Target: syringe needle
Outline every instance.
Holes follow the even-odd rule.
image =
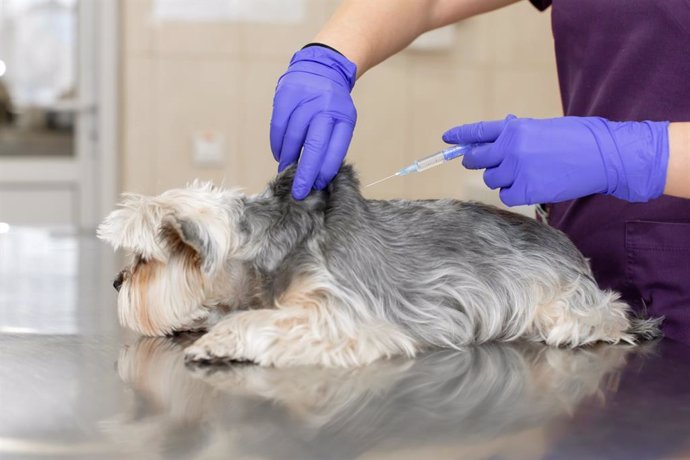
[[[464,155],[466,151],[472,147],[472,145],[462,145],[458,144],[435,153],[426,157],[422,158],[403,168],[394,174],[369,184],[364,187],[365,188],[378,184],[396,176],[405,176],[412,173],[417,173],[445,163],[449,161]]]
[[[377,184],[387,180],[399,174],[397,173],[396,173],[389,176],[376,181],[365,186],[364,188],[368,188],[369,187]]]

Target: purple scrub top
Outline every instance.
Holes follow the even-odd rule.
[[[530,0],[541,10],[550,6],[562,102],[565,116],[598,116],[617,121],[651,120],[662,121],[690,121],[690,0]],[[629,203],[610,196],[598,195],[546,206],[549,223],[567,234],[591,262],[594,273],[601,287],[617,290],[632,307],[646,316],[666,316],[662,328],[667,337],[690,344],[690,200],[664,196],[646,203]]]

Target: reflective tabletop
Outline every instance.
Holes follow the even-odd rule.
[[[459,351],[437,350],[413,359],[390,359],[357,369],[265,368],[247,365],[186,366],[181,350],[196,337],[143,338],[119,329],[116,322],[115,293],[110,285],[116,264],[109,250],[90,237],[63,230],[14,229],[0,236],[0,458],[355,459],[589,459],[690,459],[690,347],[666,339],[637,346],[597,346],[576,350],[547,348],[537,344],[490,344]]]

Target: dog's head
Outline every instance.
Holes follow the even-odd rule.
[[[195,183],[184,189],[174,189],[155,197],[125,194],[117,210],[108,216],[98,230],[98,236],[116,249],[123,248],[129,255],[129,264],[117,277],[114,284],[119,293],[118,307],[121,324],[146,335],[164,335],[177,331],[205,328],[233,308],[256,300],[260,290],[256,273],[273,273],[282,266],[285,270],[300,270],[294,257],[287,265],[285,259],[323,232],[326,203],[332,195],[338,198],[328,202],[333,209],[342,208],[341,215],[351,215],[362,198],[358,191],[358,182],[352,168],[346,165],[326,191],[316,191],[303,201],[294,201],[290,192],[295,173],[295,166],[288,168],[277,176],[263,193],[248,197],[235,190],[216,188],[209,184]],[[274,285],[263,294],[274,295]]]
[[[118,311],[121,324],[145,335],[163,335],[178,331],[204,327],[214,309],[226,299],[233,297],[232,293],[219,291],[231,289],[234,284],[229,277],[238,276],[237,270],[233,270],[232,255],[241,246],[239,224],[244,196],[237,191],[218,189],[209,184],[195,183],[184,189],[174,189],[155,197],[128,194],[124,195],[118,209],[112,212],[99,227],[97,235],[117,249],[122,248],[128,252],[129,264],[115,279],[114,286],[118,291]]]

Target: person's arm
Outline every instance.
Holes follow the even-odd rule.
[[[518,118],[511,115],[504,120],[479,122],[460,126],[448,130],[442,137],[447,143],[476,144],[463,156],[462,164],[469,169],[485,169],[484,182],[492,189],[500,189],[500,198],[507,206],[559,202],[596,194],[606,194],[631,202],[647,202],[664,194],[690,199],[690,122],[672,123],[665,121],[641,121],[617,122],[598,117],[579,117],[573,116],[545,119]]]
[[[293,186],[293,196],[297,199],[304,199],[313,188],[324,189],[336,175],[348,150],[358,115],[350,94],[356,79],[373,66],[402,49],[422,33],[480,13],[513,3],[518,0],[346,0],[314,39],[314,43],[294,55],[286,72],[279,79],[274,98],[270,129],[270,147],[281,171],[290,165],[298,163]]]
[[[672,123],[669,127],[669,163],[664,194],[684,198],[690,198],[690,122],[684,122],[682,123]]]
[[[336,49],[357,65],[357,77],[407,46],[420,35],[428,31],[486,12],[517,2],[518,0],[347,0],[342,3],[334,14],[314,39],[314,42],[326,44]]]

